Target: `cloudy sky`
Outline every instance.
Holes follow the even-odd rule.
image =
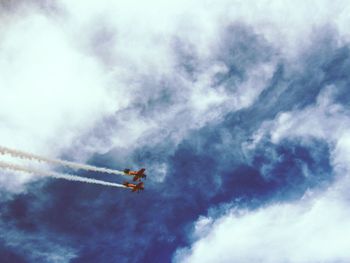
[[[171,262],[176,263],[229,262],[350,262],[350,68],[350,2],[345,0],[322,1],[184,0],[169,1],[97,0],[0,0],[0,145],[45,156],[116,169],[146,167],[148,173],[145,192],[134,195],[128,190],[47,178],[36,175],[0,169],[0,262],[72,262]],[[27,165],[51,171],[74,173],[81,176],[121,183],[126,179],[121,176],[79,171],[27,161]],[[2,161],[21,163],[26,161],[0,155]]]

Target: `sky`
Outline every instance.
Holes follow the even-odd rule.
[[[0,261],[13,263],[52,262],[57,263],[122,262],[225,263],[235,262],[338,263],[350,261],[350,193],[350,30],[350,3],[345,0],[326,1],[208,0],[147,1],[125,0],[77,1],[59,0],[0,0],[0,145],[44,156],[119,170],[146,167],[145,191],[136,195],[124,189],[68,181],[8,170],[0,169]],[[119,183],[129,178],[118,175],[81,171],[0,155],[0,160],[54,172],[73,173],[80,176]]]

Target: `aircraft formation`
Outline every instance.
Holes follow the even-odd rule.
[[[131,189],[131,192],[139,192],[144,190],[144,183],[141,179],[146,179],[145,168],[135,171],[128,169],[124,169],[123,171],[110,169],[96,166],[72,162],[63,160],[44,157],[30,153],[8,148],[6,147],[0,146],[0,155],[7,155],[15,158],[46,163],[52,165],[60,165],[75,170],[81,170],[111,174],[131,176],[133,183],[126,181],[122,184],[85,177],[73,174],[62,173],[55,171],[46,171],[18,164],[10,163],[0,160],[0,168],[10,170],[35,174],[41,176],[49,176],[58,179],[63,179],[71,181],[76,181],[86,183],[95,184],[113,187],[126,188]]]
[[[130,169],[126,169],[124,170],[124,174],[129,176],[133,176],[133,180],[134,182],[138,182],[137,184],[135,183],[130,183],[127,181],[124,182],[123,185],[128,188],[132,189],[132,192],[136,192],[143,191],[144,189],[144,182],[141,181],[141,179],[146,179],[147,175],[143,172],[147,169],[143,168],[138,171],[131,171]]]

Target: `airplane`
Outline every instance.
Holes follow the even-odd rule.
[[[146,180],[147,175],[145,174],[144,173],[146,169],[144,168],[143,168],[138,171],[131,171],[130,169],[126,169],[124,170],[124,174],[127,175],[134,176],[133,179],[133,181],[141,181],[141,178],[145,178]]]
[[[132,190],[132,192],[138,192],[142,190],[144,190],[144,184],[145,183],[141,182],[137,184],[138,185],[130,183],[126,181],[127,182],[125,182],[122,184],[128,188],[131,188]]]

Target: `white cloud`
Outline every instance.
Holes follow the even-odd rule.
[[[217,37],[225,23],[240,21],[250,24],[258,34],[262,34],[272,43],[285,50],[300,50],[292,47],[301,43],[300,38],[307,39],[304,33],[310,31],[317,24],[321,24],[329,18],[330,14],[343,11],[344,1],[329,4],[317,5],[318,10],[305,22],[305,14],[313,4],[294,5],[246,1],[222,1],[218,3],[191,1],[176,1],[164,3],[160,1],[150,1],[143,3],[136,1],[106,1],[97,2],[93,1],[61,1],[57,4],[59,11],[50,18],[53,13],[41,14],[34,8],[27,10],[21,2],[23,12],[17,11],[11,16],[10,11],[1,18],[7,26],[2,28],[0,69],[2,73],[0,80],[3,102],[0,106],[2,127],[0,143],[11,146],[44,154],[57,155],[79,135],[91,129],[95,121],[120,109],[137,102],[135,99],[149,99],[160,90],[152,89],[148,94],[140,83],[134,83],[142,76],[155,76],[155,82],[165,76],[176,75],[176,68],[171,44],[175,36],[196,47],[197,55],[203,60],[210,59],[217,43]],[[97,150],[105,152],[116,146],[129,147],[146,136],[168,129],[176,141],[180,141],[189,129],[201,127],[209,121],[216,120],[229,111],[236,110],[250,105],[265,87],[274,70],[275,61],[257,66],[249,71],[250,78],[239,86],[235,94],[227,94],[220,88],[216,90],[211,89],[211,79],[217,70],[228,70],[217,64],[202,70],[198,80],[193,82],[178,76],[183,85],[177,92],[183,94],[169,110],[147,119],[137,112],[126,112],[128,118],[118,131],[106,134],[111,138],[104,146],[96,137],[75,146],[81,147],[79,155],[84,156]],[[99,57],[92,54],[100,44],[109,60],[108,68],[102,65]],[[346,17],[341,15],[336,17],[340,24],[345,24]],[[104,29],[107,33],[94,40],[95,34]],[[175,125],[176,121],[183,123],[180,129]],[[185,118],[178,117],[183,111],[187,113]]]
[[[213,121],[217,121],[228,112],[250,106],[270,81],[278,59],[290,53],[298,54],[309,40],[308,34],[317,26],[328,22],[331,14],[344,10],[345,1],[337,1],[331,5],[325,1],[320,4],[305,3],[298,5],[249,1],[222,1],[214,3],[210,1],[174,1],[165,3],[161,1],[92,1],[57,1],[54,9],[43,14],[40,9],[25,9],[25,3],[14,13],[8,12],[1,18],[5,25],[1,27],[0,85],[4,103],[0,104],[1,144],[56,157],[64,149],[71,147],[76,159],[83,161],[95,152],[106,152],[115,147],[132,150],[136,144],[160,142],[166,138],[176,143],[182,140],[190,130],[199,128]],[[220,64],[211,64],[211,59],[218,50],[218,38],[227,24],[236,22],[249,24],[255,33],[267,39],[269,44],[275,46],[278,54],[270,62],[258,63],[247,70],[248,79],[235,87],[235,92],[228,94],[222,87],[212,88],[215,73],[229,70]],[[176,38],[193,47],[199,59],[199,73],[196,80],[189,79],[178,71],[173,45]],[[132,106],[152,99],[163,90],[169,90],[174,101],[168,109],[160,108],[157,113],[145,117],[142,109],[134,110]],[[347,19],[346,15],[338,15],[335,27],[344,29]],[[160,85],[164,79],[168,81],[176,80],[179,85]],[[309,9],[316,6],[318,11],[307,17]],[[103,119],[111,120],[119,125],[108,126]],[[105,128],[103,133],[93,134],[99,126]],[[149,84],[144,86],[144,77],[148,77]]]
[[[166,139],[176,144],[182,140],[190,130],[197,129],[213,121],[218,121],[228,112],[250,106],[269,82],[275,70],[276,59],[272,57],[270,62],[260,62],[247,70],[247,79],[236,87],[234,92],[229,93],[222,87],[213,88],[216,74],[228,72],[228,68],[224,65],[212,61],[217,51],[218,37],[222,32],[223,22],[220,18],[226,4],[213,5],[207,2],[200,5],[195,1],[186,1],[167,4],[157,1],[149,1],[145,3],[125,1],[103,1],[98,4],[92,2],[70,1],[63,1],[72,18],[71,31],[76,32],[82,29],[88,33],[81,40],[83,47],[88,47],[94,32],[105,28],[112,31],[115,36],[108,43],[109,55],[108,68],[112,62],[113,67],[109,69],[110,76],[119,84],[117,88],[123,87],[127,98],[130,98],[128,110],[120,111],[110,118],[114,124],[102,124],[105,131],[102,136],[98,133],[102,140],[90,132],[74,145],[82,152],[95,151],[106,152],[114,147],[122,148],[124,152],[132,150],[145,144],[155,144]],[[177,58],[174,54],[174,39],[179,39],[189,47],[194,47],[191,54],[198,56],[199,60],[195,66],[198,72],[194,80],[182,73],[177,64]],[[162,108],[161,101],[154,111],[145,116],[152,106],[145,103],[155,100],[164,92],[171,95],[170,103]],[[135,107],[139,104],[144,105],[145,111]],[[99,24],[95,26],[98,18]]]
[[[0,137],[0,144],[6,146],[53,156],[59,155],[60,151],[72,143],[75,136],[94,125],[95,121],[123,104],[121,100],[118,106],[118,96],[112,97],[107,85],[107,77],[95,61],[81,53],[73,44],[61,28],[46,16],[36,13],[32,13],[12,22],[2,32],[2,39],[0,43],[0,72],[1,70],[0,82],[2,102],[0,106],[0,118],[1,122]],[[22,177],[12,177],[11,181]],[[28,179],[32,176],[23,177]]]
[[[243,143],[243,147],[247,150],[253,150],[259,142],[267,135],[270,137],[272,142],[276,144],[285,139],[298,139],[306,141],[310,138],[316,138],[328,141],[333,146],[341,137],[346,135],[350,127],[350,120],[348,117],[349,113],[348,110],[339,104],[333,102],[333,98],[337,88],[334,86],[326,86],[317,97],[316,104],[308,107],[302,110],[296,110],[288,112],[280,112],[274,120],[264,122],[258,130],[254,134],[252,143]]]
[[[333,102],[333,93],[334,87],[326,87],[318,97],[316,104],[305,109],[282,113],[274,120],[262,124],[260,130],[257,131],[251,144],[243,144],[246,152],[252,151],[263,137],[269,135],[273,143],[278,143],[284,139],[298,139],[307,144],[310,138],[318,138],[328,142],[331,152],[331,162],[335,178],[335,182],[327,189],[321,190],[308,191],[302,199],[293,203],[275,204],[251,211],[244,211],[235,209],[220,218],[202,217],[195,223],[193,236],[197,240],[188,248],[179,249],[174,257],[174,262],[346,262],[350,260],[348,251],[350,239],[349,206],[349,198],[348,189],[350,185],[350,122],[349,113],[340,105]],[[210,222],[210,229],[202,227],[203,222]]]
[[[115,147],[133,150],[136,143],[154,143],[169,137],[177,143],[186,135],[188,130],[199,128],[211,121],[221,118],[227,111],[239,109],[250,105],[264,88],[274,69],[274,62],[261,64],[250,70],[250,78],[239,87],[234,94],[227,94],[223,88],[213,89],[213,78],[220,70],[227,71],[222,65],[207,65],[210,61],[222,21],[220,15],[223,9],[222,4],[214,5],[209,2],[202,3],[198,9],[198,1],[175,1],[166,4],[157,0],[144,3],[137,1],[104,1],[97,3],[93,1],[59,1],[52,12],[43,13],[41,9],[29,8],[22,2],[17,10],[13,8],[2,17],[7,26],[2,28],[0,69],[2,73],[0,79],[1,93],[4,101],[0,106],[0,117],[2,125],[0,144],[45,155],[56,156],[63,150],[73,144],[74,158],[83,161],[95,152],[106,152]],[[173,43],[175,38],[181,39],[186,44],[194,46],[202,67],[197,80],[191,80],[178,71]],[[160,107],[156,113],[146,117],[142,110],[134,109],[133,105],[141,104],[153,99],[159,93],[168,89],[173,101],[167,110]],[[172,84],[167,87],[161,83],[164,79],[168,81],[174,80],[179,86]],[[109,127],[102,118],[110,120],[118,125]],[[147,87],[143,84],[145,75],[152,81]],[[105,128],[103,133],[93,134],[99,126]]]
[[[350,229],[350,224],[348,220],[350,214],[348,209],[349,203],[339,199],[334,193],[334,189],[329,189],[326,194],[306,200],[290,204],[277,204],[255,211],[242,212],[238,215],[233,213],[216,220],[212,225],[209,233],[201,232],[203,228],[197,228],[195,235],[201,238],[192,245],[191,249],[178,250],[174,262],[303,262],[344,262],[350,260],[348,249]],[[196,226],[204,220],[202,219],[197,222]],[[213,220],[208,217],[208,221]]]
[[[209,1],[174,1],[165,3],[155,0],[140,3],[139,1],[117,1],[105,0],[97,3],[93,1],[61,1],[69,17],[65,23],[73,37],[81,31],[86,32],[78,41],[81,47],[96,49],[99,44],[108,54],[108,72],[118,85],[117,89],[123,89],[130,106],[150,100],[162,91],[169,90],[174,100],[170,109],[160,108],[157,114],[145,117],[143,112],[130,110],[116,114],[113,118],[117,124],[104,134],[104,142],[93,136],[89,135],[75,145],[81,152],[94,151],[106,152],[115,146],[132,151],[135,144],[154,143],[167,139],[172,140],[176,143],[182,140],[189,130],[200,128],[212,121],[218,121],[226,113],[251,105],[269,82],[274,71],[278,58],[291,62],[288,67],[298,70],[298,60],[302,51],[311,45],[316,30],[329,23],[332,14],[340,14],[346,4],[343,0],[331,4],[326,1],[321,3],[305,2],[297,4],[290,2],[282,3],[266,1],[221,1],[213,3]],[[267,63],[259,63],[248,70],[249,79],[239,85],[232,95],[219,88],[215,90],[211,87],[215,73],[228,70],[222,64],[207,65],[218,50],[218,40],[226,25],[237,22],[248,25],[254,33],[267,39],[267,43],[276,48],[276,55]],[[174,55],[173,46],[174,37],[195,48],[191,51],[200,58],[199,65],[195,65],[200,72],[196,80],[188,79],[179,72]],[[105,30],[114,36],[110,39],[97,41],[91,48],[91,39],[98,30]],[[337,15],[334,27],[340,30],[338,25],[348,19],[344,16]],[[159,85],[164,79],[178,83],[177,87],[167,87],[166,83]],[[143,76],[148,76],[151,83],[145,86]],[[310,8],[316,8],[317,12],[309,13]],[[231,37],[239,39],[239,34]],[[99,144],[95,147],[90,147],[91,144]],[[286,71],[290,70],[287,66]]]

